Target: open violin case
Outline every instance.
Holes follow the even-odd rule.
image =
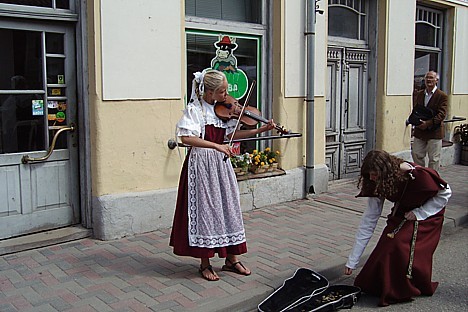
[[[258,312],[280,312],[284,311],[307,312],[321,312],[336,311],[342,308],[352,308],[359,298],[361,293],[360,288],[354,286],[342,285],[334,285],[330,286],[328,281],[325,277],[314,271],[306,268],[298,268],[292,277],[286,279],[282,286],[276,290],[258,305]]]

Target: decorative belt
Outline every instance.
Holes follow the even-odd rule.
[[[418,226],[418,222],[416,219],[414,222],[414,228],[412,237],[410,250],[409,263],[406,277],[409,279],[412,279],[412,270],[414,258],[415,245],[417,236]],[[392,232],[388,233],[387,232],[387,237],[393,239],[403,226],[407,219],[403,219],[400,223]]]

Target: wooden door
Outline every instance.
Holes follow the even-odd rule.
[[[367,50],[342,47],[328,47],[328,85],[326,99],[326,163],[329,168],[329,180],[335,180],[358,175],[366,148],[366,119],[365,121],[367,102]]]
[[[73,26],[54,25],[49,22],[28,22],[0,18],[0,43],[3,48],[0,52],[0,239],[12,237],[76,224],[80,222],[79,203],[78,150],[77,142],[78,132],[76,128],[76,86],[74,32]]]

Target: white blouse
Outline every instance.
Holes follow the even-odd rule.
[[[373,234],[379,218],[380,217],[385,199],[376,197],[369,197],[367,208],[362,217],[361,222],[355,237],[355,243],[345,266],[351,269],[356,269],[364,250]],[[452,193],[450,186],[447,183],[447,187],[441,190],[433,197],[428,200],[421,206],[412,210],[418,221],[424,220],[436,214],[445,207]]]
[[[216,127],[226,129],[226,136],[234,131],[237,121],[236,119],[231,119],[226,122],[217,117],[214,110],[214,106],[202,99],[201,103],[196,100],[189,103],[183,113],[183,115],[176,125],[176,137],[187,136],[194,136],[204,138],[205,136],[205,125],[213,125]]]

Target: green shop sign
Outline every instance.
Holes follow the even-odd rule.
[[[238,47],[235,37],[224,36],[220,35],[218,41],[214,43],[216,50],[216,56],[211,61],[211,68],[224,72],[228,82],[228,91],[230,95],[239,100],[246,95],[248,87],[248,79],[246,73],[237,67],[237,59],[232,52]]]

